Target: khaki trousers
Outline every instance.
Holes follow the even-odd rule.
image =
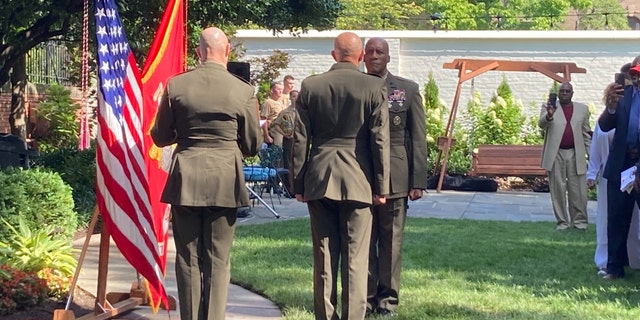
[[[553,164],[552,170],[548,172],[550,193],[552,204],[558,227],[561,228],[568,228],[572,223],[575,228],[586,229],[588,223],[587,208],[587,195],[586,174],[577,175],[575,149],[559,149]],[[568,204],[569,218],[567,214],[567,198]]]
[[[367,269],[372,217],[370,206],[360,203],[348,201],[336,201],[326,199],[308,201],[312,236],[314,263],[314,306],[315,320],[360,320],[364,319],[366,308],[367,286]],[[337,289],[338,267],[341,262],[342,310],[340,317],[337,312]]]
[[[367,307],[373,310],[380,308],[395,311],[399,302],[399,297],[401,266],[401,259],[403,239],[403,232],[406,220],[407,208],[407,197],[388,199],[386,204],[372,207],[373,217],[369,258],[369,269]]]
[[[176,277],[178,289],[180,316],[181,320],[224,320],[230,277],[230,254],[235,230],[236,214],[237,208],[205,207],[191,207],[172,205],[173,234],[176,247]]]

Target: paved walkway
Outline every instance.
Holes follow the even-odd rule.
[[[517,221],[555,221],[548,193],[518,192],[507,192],[487,193],[444,191],[440,193],[431,190],[420,200],[410,203],[408,215],[412,217],[458,219]],[[230,285],[227,309],[227,319],[242,320],[268,320],[281,319],[282,315],[278,307],[267,299],[235,285]],[[253,207],[251,218],[239,219],[239,225],[273,222],[308,217],[306,205],[291,199],[281,199],[281,204],[274,195],[275,208],[280,216],[279,220],[261,204]],[[129,292],[132,283],[135,279],[135,271],[124,259],[115,246],[111,245],[107,285],[107,292]],[[91,293],[96,293],[99,243],[99,235],[93,235],[77,285]],[[168,252],[166,286],[169,294],[177,298],[177,290],[174,273],[174,265],[175,249],[170,238]],[[139,307],[124,315],[119,319],[148,319],[159,320],[170,319],[165,310],[153,315],[148,307]],[[596,202],[590,201],[588,207],[589,221],[595,221]],[[73,245],[78,248],[82,247],[84,239],[78,239]],[[173,310],[170,314],[171,319],[179,319],[179,313]],[[270,203],[269,195],[265,200]]]

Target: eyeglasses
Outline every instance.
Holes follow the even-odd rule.
[[[573,93],[573,91],[571,90],[566,90],[562,89],[564,90],[559,90],[559,93]]]

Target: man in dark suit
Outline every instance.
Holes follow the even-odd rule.
[[[640,66],[636,65],[629,72],[633,85],[623,87],[620,83],[609,87],[606,107],[597,122],[604,133],[616,128],[609,156],[603,174],[608,180],[607,189],[608,205],[607,210],[608,258],[606,279],[611,280],[625,276],[624,266],[628,263],[626,251],[626,242],[630,226],[634,204],[640,205],[640,176],[636,173],[635,186],[631,192],[621,191],[621,172],[631,167],[640,165],[639,151],[640,147],[639,135],[640,109],[640,91],[638,87],[638,79],[640,75]]]
[[[337,274],[341,262],[342,298],[342,319],[363,319],[365,315],[367,279],[368,252],[372,222],[371,205],[384,203],[389,189],[389,147],[388,110],[385,84],[381,78],[362,73],[358,68],[363,57],[362,40],[353,32],[344,32],[335,39],[332,55],[336,62],[328,72],[306,78],[302,83],[297,101],[291,172],[295,197],[300,201],[307,202],[310,215],[314,261],[314,311],[316,319],[336,320],[340,318],[337,311]]]
[[[382,315],[392,315],[398,305],[399,297],[403,232],[407,211],[407,200],[416,200],[421,198],[426,187],[427,178],[427,155],[425,111],[418,85],[414,82],[391,74],[386,67],[390,60],[388,43],[382,38],[372,38],[366,42],[364,60],[368,73],[382,77],[386,81],[390,124],[390,193],[385,204],[373,207],[373,220],[369,259],[369,273],[367,303],[367,313],[377,312]]]
[[[253,87],[226,71],[230,47],[226,35],[218,28],[211,27],[202,31],[197,53],[202,63],[194,70],[175,76],[169,80],[161,101],[151,133],[154,143],[160,147],[177,143],[167,181],[161,198],[162,202],[171,204],[173,231],[177,254],[176,259],[176,269],[181,319],[224,319],[230,275],[230,253],[235,227],[237,207],[249,206],[249,197],[245,186],[242,157],[256,155],[262,141],[257,104]]]

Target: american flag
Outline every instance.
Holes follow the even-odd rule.
[[[97,153],[97,185],[98,205],[106,227],[123,255],[132,266],[146,279],[151,298],[157,297],[167,305],[167,300],[163,275],[160,265],[158,242],[155,235],[149,193],[149,189],[143,152],[144,148],[142,125],[143,104],[139,71],[122,27],[114,0],[96,0],[95,7],[99,77],[99,98]],[[158,301],[152,301],[152,305],[157,305]]]

